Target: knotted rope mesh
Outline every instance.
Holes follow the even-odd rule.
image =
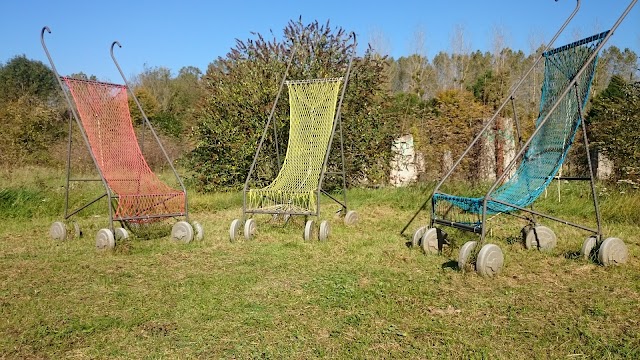
[[[289,94],[290,116],[290,127],[287,151],[283,164],[277,176],[271,184],[261,189],[252,189],[248,191],[249,209],[282,212],[292,212],[315,213],[317,204],[316,193],[318,189],[320,177],[333,128],[338,95],[343,78],[334,78],[286,82]]]
[[[578,97],[573,89],[561,99],[559,104],[544,124],[540,125],[541,121],[550,113],[551,108],[608,33],[608,31],[549,51],[543,54],[545,58],[545,69],[539,116],[536,122],[536,127],[542,126],[527,148],[516,171],[489,195],[494,199],[521,207],[526,207],[537,199],[557,174],[572,144],[581,120],[578,110],[578,105],[583,109],[587,102],[591,84],[596,68],[597,58],[590,62],[576,81]],[[483,197],[465,197],[439,193],[434,195],[433,202],[437,217],[455,220],[451,215],[461,212],[469,214],[482,214]],[[487,204],[487,214],[491,215],[518,210],[516,208],[489,200]]]
[[[89,141],[90,148],[109,187],[118,199],[115,219],[141,221],[157,219],[165,215],[169,216],[183,214],[185,210],[185,196],[184,192],[171,188],[159,179],[149,167],[143,156],[134,131],[129,110],[126,86],[64,77],[64,82],[72,95],[84,130]]]

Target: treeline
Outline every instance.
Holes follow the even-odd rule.
[[[173,157],[189,170],[189,180],[202,190],[237,188],[243,184],[292,48],[297,43],[299,52],[289,73],[292,79],[343,76],[352,45],[346,30],[315,22],[306,25],[299,20],[289,22],[278,41],[275,35],[269,40],[259,34],[238,43],[229,53],[212,61],[204,73],[194,67],[185,67],[174,73],[164,67],[147,67],[131,80],[136,95]],[[455,158],[466,146],[487,117],[494,112],[514,84],[545,48],[541,45],[529,54],[498,45],[492,52],[468,51],[461,47],[452,52],[441,52],[432,58],[419,54],[394,59],[379,55],[370,45],[355,61],[343,108],[345,151],[349,184],[384,185],[388,180],[391,143],[398,135],[413,134],[417,148],[424,156],[427,170],[426,179],[435,179],[441,175],[443,158],[447,152]],[[70,115],[53,74],[46,65],[17,55],[0,66],[0,121],[3,129],[0,133],[0,162],[5,168],[33,164],[60,167],[65,161],[67,122]],[[640,123],[638,73],[638,57],[635,52],[610,46],[601,53],[591,95],[593,100],[587,119],[593,144],[614,161],[615,178],[638,182],[640,162]],[[278,155],[283,156],[286,148],[288,103],[285,93],[276,110],[277,137],[282,154],[275,154],[275,136],[270,131],[264,157],[259,160],[258,182],[275,177]],[[516,113],[526,132],[531,132],[537,114],[544,67],[540,65],[515,95]],[[141,115],[131,99],[132,118],[140,131]],[[511,106],[504,108],[502,117],[513,118]],[[80,162],[90,169],[89,158],[79,156]],[[153,164],[160,155],[152,153],[147,155]],[[91,80],[92,75],[71,74]],[[580,162],[578,153],[571,161]],[[330,166],[336,163],[337,158],[331,158]],[[81,139],[74,133],[76,144]],[[474,176],[469,167],[468,177]]]

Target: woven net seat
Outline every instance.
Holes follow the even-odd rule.
[[[343,78],[291,81],[286,82],[289,94],[290,116],[290,127],[288,143],[286,154],[283,164],[278,174],[271,184],[261,189],[252,189],[248,191],[248,209],[277,213],[280,212],[315,213],[317,202],[317,193],[322,169],[333,130],[336,107],[339,92]]]
[[[117,201],[117,206],[114,218],[120,220],[140,221],[158,219],[164,217],[184,215],[185,209],[185,193],[169,186],[159,179],[150,168],[144,158],[134,131],[128,104],[127,86],[62,77],[74,100],[84,131],[87,136],[91,151],[104,178]]]
[[[604,39],[608,32],[603,33],[545,52],[545,69],[539,116],[535,125],[541,127],[527,148],[516,170],[498,187],[490,195],[491,200],[487,201],[487,214],[495,214],[515,211],[519,209],[504,203],[524,208],[533,203],[542,193],[557,174],[565,159],[572,144],[581,121],[580,114],[586,105],[597,62],[594,58],[577,80],[576,84],[578,96],[573,90],[563,97],[555,110],[550,114],[550,109]],[[482,214],[484,197],[467,197],[441,193],[435,193],[433,197],[434,210],[437,217],[446,218],[445,213],[451,213],[451,206],[467,214]],[[548,119],[544,124],[539,125],[548,114]]]

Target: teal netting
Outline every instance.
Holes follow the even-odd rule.
[[[597,56],[587,67],[577,80],[578,98],[573,90],[565,96],[533,139],[524,154],[521,162],[514,173],[489,196],[494,199],[521,207],[526,207],[537,199],[556,175],[567,155],[581,121],[578,110],[578,105],[583,109],[586,104],[597,62]],[[536,126],[545,118],[554,104],[608,33],[609,31],[545,52],[545,71],[539,115]],[[433,196],[433,204],[437,217],[442,217],[438,210],[437,203],[442,201],[470,214],[481,214],[484,198],[464,197],[438,193]],[[518,209],[493,201],[487,201],[487,215],[514,211]]]

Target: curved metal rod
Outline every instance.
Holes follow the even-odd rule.
[[[119,48],[122,48],[122,46],[119,41],[115,40],[117,41],[113,41],[110,48],[110,54],[112,58],[115,62],[119,70],[121,70],[119,65],[115,59],[114,52],[113,50],[115,45],[118,45]]]
[[[46,45],[44,38],[45,32],[51,34],[51,30],[48,26],[44,26],[41,31],[41,35],[40,36],[41,40],[41,44],[50,63],[53,71],[55,75],[59,78],[59,75]],[[60,83],[60,84],[62,88],[62,84]]]
[[[511,92],[506,96],[504,101],[498,109],[494,113],[491,119],[487,121],[476,137],[472,141],[465,151],[461,154],[453,165],[449,170],[437,184],[428,199],[421,206],[410,220],[401,231],[400,234],[403,235],[406,230],[411,224],[433,196],[440,188],[443,184],[451,175],[466,155],[470,152],[472,148],[479,140],[495,120],[503,109],[509,102],[516,92],[543,58],[543,54],[550,49],[559,36],[563,33],[565,29],[577,13],[580,7],[581,0],[576,0],[576,6],[572,12],[549,42],[533,64],[516,85],[512,87]]]
[[[80,132],[86,145],[89,150],[91,149],[88,137],[83,128],[80,118],[72,101],[62,82],[61,78],[56,68],[45,42],[44,37],[45,32],[50,34],[51,30],[48,26],[44,26],[41,31],[41,43],[48,59],[57,81],[62,91],[74,118],[80,130]],[[92,160],[99,174],[109,200],[108,203],[110,228],[113,233],[114,230],[113,221],[112,194],[104,175],[93,152],[94,151],[89,151]],[[70,125],[69,142],[69,153],[70,155],[71,143],[71,127]],[[67,173],[69,175],[70,167],[70,160],[68,160],[67,167]],[[68,183],[69,179],[67,175],[67,192],[69,188]],[[68,217],[66,213],[64,217]]]
[[[277,104],[286,81],[289,70],[292,64],[293,59],[297,51],[298,44],[294,44],[291,51],[292,51],[288,61],[287,66],[285,70],[284,75],[280,83],[279,89],[272,107],[260,141],[255,155],[251,166],[246,179],[243,189],[243,203],[246,203],[246,192],[247,192],[250,179],[258,159],[258,155],[266,137],[269,125],[273,118]],[[245,212],[243,208],[243,217]]]
[[[44,50],[52,69],[61,89],[62,90],[72,112],[76,119],[79,119],[75,110],[75,107],[71,104],[73,104],[66,91],[64,91],[64,86],[60,78],[60,76],[55,65],[48,49],[45,42],[44,38],[45,32],[51,34],[51,30],[48,26],[44,26],[41,31],[41,44]]]
[[[320,178],[319,177],[317,196],[317,216],[320,216],[320,195],[324,178],[326,173],[327,165],[331,151],[336,128],[339,124],[340,138],[340,146],[342,167],[343,197],[343,203],[344,215],[346,216],[347,211],[346,180],[345,159],[344,154],[344,141],[341,114],[341,109],[349,80],[353,62],[357,51],[357,40],[355,32],[351,32],[350,35],[353,39],[351,54],[345,76],[340,98],[337,107],[334,119],[332,131],[325,157]]]
[[[340,121],[340,127],[341,125],[341,108],[348,83],[352,67],[353,61],[355,57],[357,48],[357,43],[356,36],[355,32],[351,32],[350,37],[353,37],[353,41],[351,54],[345,76],[341,92],[341,95],[336,109],[336,113],[334,119],[332,133],[327,150],[325,156],[322,173],[319,180],[319,188],[323,181],[326,167],[330,153],[333,139],[338,121]],[[342,150],[342,161],[344,167],[344,153]],[[341,143],[341,149],[343,146],[342,141]]]
[[[119,49],[123,47],[118,40],[112,42],[110,49],[110,55],[120,74],[128,90],[135,102],[143,118],[145,123],[149,128],[152,134],[160,148],[162,153],[165,158],[185,195],[185,217],[187,222],[189,221],[188,202],[187,190],[183,182],[161,142],[157,134],[151,124],[133,90],[129,85],[128,81],[117,60],[114,54],[114,46],[118,45]]]

